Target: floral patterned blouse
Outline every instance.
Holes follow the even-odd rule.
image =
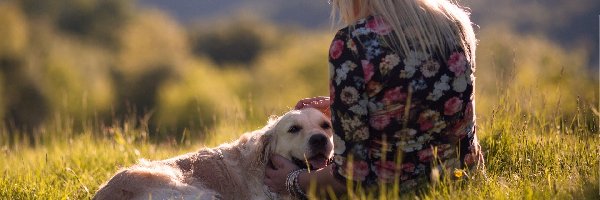
[[[343,180],[349,179],[361,183],[365,186],[374,186],[381,182],[393,183],[395,179],[399,181],[402,190],[412,189],[428,181],[434,161],[441,161],[446,168],[439,171],[454,174],[455,170],[462,170],[484,162],[475,132],[474,100],[473,91],[474,78],[472,65],[466,58],[463,50],[459,47],[448,49],[448,55],[432,54],[428,52],[412,51],[405,56],[397,55],[383,39],[394,34],[392,29],[382,18],[371,16],[360,20],[354,25],[342,29],[338,31],[331,45],[329,54],[330,68],[330,95],[335,148],[334,165],[335,176]]]

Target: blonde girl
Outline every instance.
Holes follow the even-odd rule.
[[[331,115],[335,149],[334,161],[331,165],[319,170],[308,172],[278,155],[271,159],[273,166],[266,170],[265,183],[273,192],[290,194],[299,198],[306,198],[305,194],[311,182],[316,184],[318,189],[332,188],[337,194],[343,194],[349,181],[364,188],[378,188],[399,183],[401,192],[413,190],[426,185],[433,179],[438,179],[440,175],[450,175],[454,178],[464,178],[472,174],[471,169],[483,167],[483,158],[476,134],[474,108],[474,79],[476,41],[468,13],[456,4],[445,0],[332,0],[332,17],[347,25],[337,32],[331,44],[329,53],[330,73],[330,96],[304,99],[298,102],[295,108],[316,107]]]

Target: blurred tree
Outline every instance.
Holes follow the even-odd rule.
[[[63,0],[48,1],[30,0],[12,0],[18,3],[20,8],[23,10],[28,17],[35,19],[50,18],[48,17],[55,16],[59,11]]]
[[[189,50],[184,30],[172,18],[157,10],[144,10],[137,13],[126,25],[121,32],[120,38],[121,49],[117,52],[116,69],[120,72],[128,76],[136,76],[151,68],[169,66],[176,68],[182,64],[180,64],[189,54]]]
[[[193,28],[190,32],[190,37],[192,45],[192,52],[198,56],[207,56],[219,65],[228,64],[249,64],[255,61],[256,57],[261,54],[266,47],[265,42],[258,27],[253,27],[258,25],[258,21],[244,20],[234,20],[234,21],[222,26],[215,25],[198,27]]]
[[[168,16],[157,10],[143,10],[138,13],[129,21],[121,32],[120,39],[121,48],[117,53],[115,63],[111,70],[112,78],[116,91],[115,111],[118,118],[122,118],[128,115],[134,115],[138,117],[153,113],[157,108],[157,104],[159,88],[163,86],[167,81],[178,78],[181,66],[189,54],[189,49],[186,43],[184,31],[175,21]],[[155,127],[155,122],[152,118],[149,125],[151,127]]]
[[[323,96],[329,94],[327,55],[329,44],[332,41],[329,35],[320,33],[314,34],[304,32],[304,33],[289,34],[291,38],[283,43],[280,48],[275,49],[262,53],[251,74],[256,78],[252,83],[252,92],[257,98],[256,102],[262,104],[280,108],[284,108],[295,104],[299,99],[314,96]]]
[[[133,79],[126,77],[121,73],[112,70],[112,79],[118,87],[116,97],[117,101],[116,113],[118,117],[125,117],[129,115],[134,115],[140,117],[151,112],[156,106],[157,95],[159,87],[173,76],[173,72],[169,66],[163,66],[161,67],[156,67],[143,72],[144,73]]]
[[[169,133],[172,134],[180,133],[185,129],[191,130],[194,133],[204,133],[214,127],[219,120],[228,121],[234,121],[227,115],[236,114],[239,107],[238,97],[233,94],[238,82],[247,83],[248,81],[244,79],[227,80],[227,72],[217,68],[209,62],[199,60],[189,62],[184,69],[186,73],[182,73],[180,79],[175,79],[168,81],[161,86],[159,93],[159,103],[155,120],[156,124],[160,129],[161,134]]]
[[[59,30],[96,43],[108,47],[118,47],[118,39],[119,31],[129,19],[133,11],[133,0],[56,0],[50,1],[28,0],[16,0],[21,6],[21,7],[30,18],[39,21],[49,20],[56,25]]]
[[[0,56],[6,59],[9,57],[17,57],[22,56],[27,46],[28,38],[28,32],[27,21],[20,9],[14,5],[10,3],[4,3],[0,2],[0,28],[0,39]]]
[[[0,46],[0,77],[0,83],[2,86],[2,95],[0,119],[12,129],[26,130],[29,134],[39,125],[40,125],[49,113],[49,107],[46,99],[35,82],[27,75],[25,57],[28,41],[28,30],[26,18],[16,6],[11,3],[1,2],[0,7]],[[32,141],[33,144],[33,137],[29,137]]]
[[[2,92],[5,97],[2,101],[3,105],[1,106],[6,107],[4,115],[4,122],[12,131],[21,130],[31,134],[45,119],[49,113],[49,108],[48,101],[34,81],[26,74],[24,64],[21,60],[15,59],[2,59],[0,62],[1,75],[4,75],[0,80],[4,81],[1,83],[4,87]],[[34,139],[30,137],[29,139]]]
[[[64,118],[71,118],[75,123],[75,125],[79,125],[93,117],[107,115],[110,110],[111,101],[113,98],[108,66],[111,61],[110,52],[69,37],[64,37],[60,35],[49,35],[47,44],[43,46],[44,49],[40,52],[33,53],[28,57],[29,71],[29,76],[35,78],[45,97],[49,100],[52,107],[52,113],[60,115]]]

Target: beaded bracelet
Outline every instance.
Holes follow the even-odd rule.
[[[300,171],[297,175],[296,175],[294,179],[295,179],[295,183],[294,181],[296,191],[302,199],[308,199],[305,197],[307,197],[306,193],[304,193],[300,187],[299,180],[298,176],[299,178],[300,172],[308,171],[305,169],[301,170]]]
[[[307,199],[307,195],[303,192],[299,185],[298,178],[301,172],[304,172],[308,170],[304,169],[299,169],[288,174],[287,178],[286,179],[285,186],[290,195],[295,198],[305,200],[303,199]]]

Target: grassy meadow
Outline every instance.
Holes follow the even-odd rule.
[[[33,0],[0,1],[0,65],[0,178],[0,199],[90,199],[101,184],[114,174],[119,168],[132,165],[140,159],[163,159],[234,140],[243,133],[263,127],[271,115],[282,115],[301,98],[328,94],[327,52],[333,31],[309,31],[293,27],[279,27],[253,19],[235,19],[215,24],[202,24],[184,28],[159,10],[135,8],[129,1],[86,1],[58,0],[71,4],[53,7],[49,12],[38,12]],[[477,52],[476,95],[477,133],[485,153],[487,176],[471,180],[443,181],[418,194],[399,194],[392,192],[376,196],[358,191],[347,194],[352,199],[600,199],[600,147],[598,85],[597,71],[592,70],[587,61],[590,53],[576,47],[567,49],[540,35],[522,35],[505,26],[490,24],[477,29],[479,44]],[[86,23],[69,21],[67,16],[91,13],[82,18]],[[238,54],[239,49],[255,52],[251,57],[244,53]],[[311,194],[312,198],[318,199],[329,194]],[[226,57],[221,57],[213,52],[228,52]],[[212,41],[220,41],[222,45],[208,45]]]

